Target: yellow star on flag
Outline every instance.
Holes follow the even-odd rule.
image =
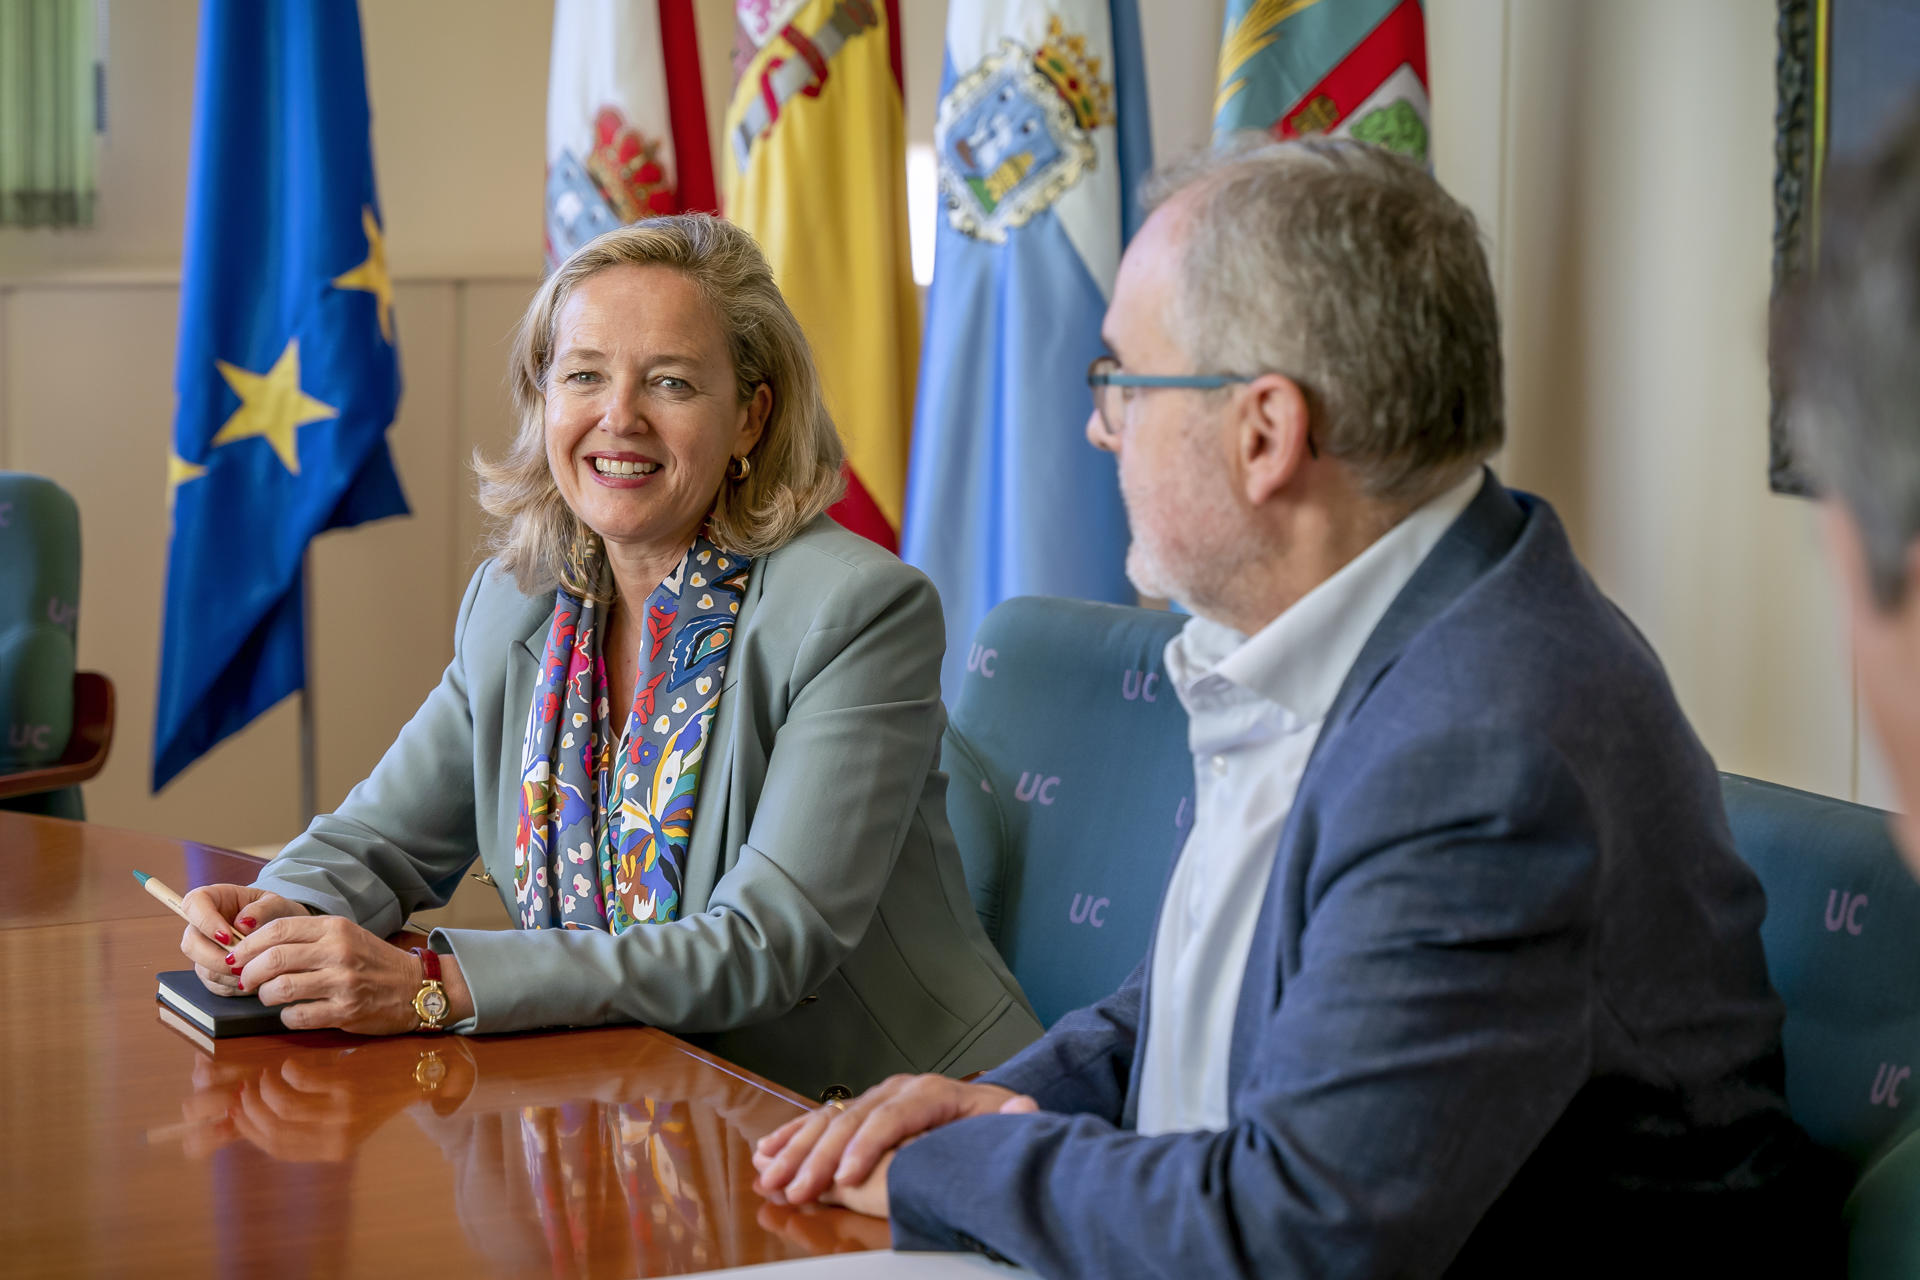
[[[216,359],[216,366],[242,402],[210,442],[216,447],[251,437],[265,437],[290,473],[299,474],[299,464],[295,441],[295,428],[309,423],[337,417],[338,410],[300,391],[298,341],[292,338],[269,371],[263,376]]]
[[[367,291],[375,297],[382,336],[390,345],[393,339],[392,325],[393,285],[387,264],[383,233],[370,207],[363,207],[363,229],[368,242],[368,256],[362,263],[332,280],[334,286],[341,289]]]
[[[196,465],[171,452],[168,457],[167,472],[167,488],[168,506],[171,511],[176,491],[180,485],[205,475],[207,470],[205,466]]]

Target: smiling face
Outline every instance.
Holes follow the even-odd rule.
[[[771,392],[763,386],[741,402],[727,340],[712,307],[691,279],[668,267],[623,264],[601,271],[578,284],[556,317],[554,355],[545,386],[545,437],[548,465],[569,510],[603,539],[617,578],[627,565],[656,582],[678,560],[711,508],[731,459],[745,456],[759,439],[771,404]]]

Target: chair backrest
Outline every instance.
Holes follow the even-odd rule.
[[[1161,652],[1186,619],[1166,612],[1031,596],[1003,602],[984,619],[968,654],[967,671],[944,742],[943,765],[951,779],[948,805],[977,913],[1045,1024],[1110,994],[1145,955],[1168,871],[1192,820],[1193,781],[1185,712],[1166,680]]]
[[[73,688],[80,571],[80,526],[77,504],[60,486],[40,476],[0,471],[0,774],[39,768],[59,760],[67,746],[73,720]]]
[[[1768,910],[1762,933],[1770,975],[1786,1006],[1784,1034],[1789,1105],[1795,1117],[1819,1144],[1847,1155],[1858,1166],[1920,1111],[1920,887],[1898,855],[1881,810],[1734,775],[1722,775],[1722,789],[1736,847],[1766,887]]]

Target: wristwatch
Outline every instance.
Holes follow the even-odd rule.
[[[424,978],[412,1001],[412,1008],[421,1022],[420,1030],[443,1031],[452,1006],[441,979],[439,956],[429,947],[415,947],[410,950],[422,962]]]

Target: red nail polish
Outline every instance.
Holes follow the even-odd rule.
[[[223,945],[231,945],[232,939],[226,931],[217,931],[214,936],[217,942]]]
[[[235,965],[235,957],[230,951],[225,957],[225,962],[231,967]]]
[[[256,922],[254,918],[248,917],[242,917],[238,923],[243,927],[251,931],[256,927]]]
[[[238,991],[243,992],[245,991],[245,986],[244,981],[238,981],[236,985]]]

